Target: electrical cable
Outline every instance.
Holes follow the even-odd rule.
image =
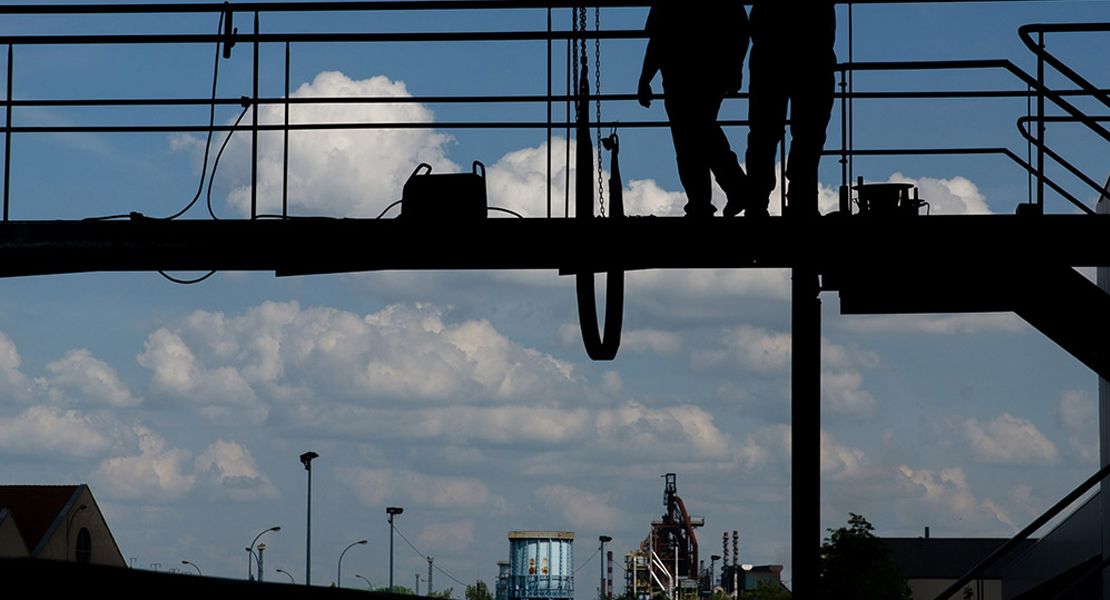
[[[198,189],[194,197],[187,206],[175,214],[162,220],[173,220],[184,214],[195,205],[204,188],[204,182],[214,128],[214,124],[220,55],[220,42],[217,40],[213,76],[209,128],[205,146],[205,151]],[[191,285],[198,284],[208,279],[218,271],[213,270],[198,278],[191,280],[185,280],[172,277],[164,271],[158,270],[160,275],[171,282],[182,285]],[[231,132],[229,132],[213,164],[212,176],[209,180],[208,203],[208,210],[213,219],[218,219],[212,211],[210,199],[212,180],[215,174],[219,159],[231,136]],[[224,13],[221,11],[217,30],[217,34],[223,31]],[[236,127],[246,112],[246,108],[236,121]],[[127,216],[134,218],[133,214]]]
[[[594,553],[589,556],[582,564],[573,571],[572,575],[575,574],[590,563],[590,562],[600,551],[600,547],[595,549]]]
[[[385,208],[375,219],[380,219],[391,209],[401,203],[402,203],[403,199],[402,200],[398,200],[392,203]]]
[[[487,211],[494,211],[507,213],[521,219],[526,218],[519,213],[510,209],[493,206],[487,206]],[[389,210],[403,202],[403,200],[397,200],[386,207],[375,219],[382,219]]]
[[[425,559],[429,556],[419,551],[395,525],[394,530],[420,558]],[[433,568],[457,583],[464,586],[470,585],[461,581],[445,571],[437,565],[433,564],[432,563]]]
[[[210,106],[210,117],[204,155],[202,163],[202,170],[197,191],[193,198],[183,209],[168,217],[146,217],[161,220],[173,220],[181,216],[191,209],[199,199],[203,191],[214,127],[220,54],[220,42],[216,41],[216,47]],[[131,218],[145,218],[141,213],[134,212],[127,214],[122,214],[85,218],[84,221],[101,221]],[[217,34],[223,33],[224,12],[221,12],[218,23]]]
[[[220,220],[213,211],[211,200],[212,186],[218,167],[220,159],[238,125],[250,109],[250,100],[244,97],[244,108],[232,126],[221,146],[215,158],[209,179],[206,197],[206,202],[208,211],[213,220]]]
[[[204,180],[207,173],[207,168],[214,128],[218,78],[220,55],[220,42],[216,41],[216,47],[211,98],[209,128],[205,145],[205,151],[202,163],[202,171],[197,191],[193,199],[181,210],[164,220],[173,220],[185,214],[198,200],[204,188]],[[219,35],[223,30],[224,12],[221,12],[217,31]]]
[[[520,214],[510,209],[503,208],[490,206],[491,207],[487,207],[487,211],[497,211],[507,213],[523,219],[524,217]]]

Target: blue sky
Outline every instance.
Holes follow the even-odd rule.
[[[496,577],[496,561],[508,558],[508,530],[563,529],[578,533],[576,563],[585,563],[603,533],[618,556],[638,545],[662,510],[662,474],[674,471],[687,508],[706,519],[701,547],[718,554],[721,532],[739,530],[741,562],[790,564],[789,273],[782,271],[629,273],[624,343],[616,362],[591,363],[580,345],[571,282],[552,273],[375,273],[278,279],[268,273],[219,273],[199,286],[177,286],[154,274],[93,274],[6,280],[0,301],[0,480],[9,483],[90,483],[125,554],[140,568],[194,561],[208,574],[241,577],[246,573],[244,546],[265,527],[284,527],[267,537],[266,565],[304,577],[304,474],[297,455],[315,450],[313,582],[332,582],[338,553],[351,541],[371,539],[344,558],[345,586],[388,579],[386,505],[405,506],[397,526],[422,553],[436,557],[436,588]],[[1097,459],[1095,376],[1013,315],[839,316],[836,296],[825,294],[823,332],[822,526],[845,524],[849,511],[866,515],[880,535],[1006,536],[1021,527],[1095,470]],[[488,165],[490,203],[543,216],[545,139],[541,131],[428,130],[392,135],[342,132],[293,136],[293,214],[374,217],[394,199],[417,162],[431,162],[438,171],[461,170],[477,159]],[[203,138],[183,134],[18,135],[13,142],[12,216],[16,219],[82,218],[137,210],[154,217],[176,213],[196,192]],[[298,95],[545,93],[543,45],[466,43],[433,45],[295,45],[291,85]],[[854,7],[856,61],[1006,57],[1031,73],[1036,65],[1015,32],[1022,23],[1109,20],[1106,2],[1059,1],[864,5]],[[16,48],[16,98],[208,96],[214,48],[177,46],[154,50],[99,46]],[[1025,155],[1014,121],[1025,113],[1025,100],[858,102],[856,147],[1004,146]],[[1010,211],[1026,197],[1027,178],[1004,158],[857,158],[854,171],[870,181],[913,180],[936,215]],[[263,31],[389,31],[543,28],[542,10],[501,13],[266,15]],[[683,201],[666,130],[622,130],[625,198],[634,214],[680,214]],[[0,24],[3,33],[216,31],[217,14],[173,18],[17,17]],[[412,107],[315,107],[293,114],[305,120],[543,119],[544,108],[432,105]],[[207,109],[68,109],[18,108],[14,124],[207,124]],[[1008,74],[948,72],[860,75],[855,89],[1022,89]],[[249,177],[247,136],[233,136],[212,188],[213,207],[221,218],[241,218]],[[643,41],[604,43],[602,91],[634,93]],[[1050,47],[1105,88],[1105,34],[1050,38]],[[1096,180],[1109,168],[1105,147],[1074,127],[1056,126],[1049,135]],[[220,67],[220,96],[250,94],[250,48],[240,45]],[[398,539],[396,579],[408,585],[428,564]],[[263,53],[263,95],[281,95],[281,49]],[[605,28],[640,27],[647,9],[606,9],[601,20]],[[631,103],[605,107],[605,119],[663,119],[661,104],[646,111]],[[836,160],[824,160],[821,179],[829,207],[841,175]],[[597,559],[579,572],[578,599],[594,597]],[[847,9],[841,6],[838,54],[847,59]],[[275,179],[262,176],[263,204],[271,211]],[[263,172],[280,157],[263,135]],[[729,101],[722,117],[745,118],[745,103]],[[560,199],[563,138],[553,142]],[[829,130],[830,148],[839,141],[839,106]],[[930,260],[929,248],[916,248],[908,266]],[[1048,212],[1071,212],[1065,202],[1050,196]],[[221,107],[217,122],[233,122],[238,109]],[[1094,196],[1070,181],[1068,188],[1092,205]],[[732,129],[733,147],[744,148],[744,131]],[[571,15],[556,10],[556,28],[566,28]],[[201,205],[188,218],[208,218]]]

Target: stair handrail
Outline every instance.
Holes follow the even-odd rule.
[[[934,598],[938,600],[947,600],[969,582],[977,578],[984,570],[992,565],[1059,514],[1076,500],[1100,482],[1110,474],[1110,464],[1107,464],[1031,523],[973,567],[955,582]]]

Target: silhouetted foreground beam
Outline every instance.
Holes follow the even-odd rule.
[[[62,221],[9,222],[0,224],[0,277],[103,271],[214,270],[273,271],[280,275],[388,270],[549,269],[562,271],[667,268],[788,268],[807,264],[821,272],[847,266],[911,271],[920,265],[973,266],[1046,264],[1076,266],[1110,265],[1110,215],[981,215],[886,219],[826,217],[811,221],[784,218],[691,220],[677,217],[633,217],[622,219],[491,219],[472,222],[442,222],[358,219],[322,219],[190,221],[186,220]]]

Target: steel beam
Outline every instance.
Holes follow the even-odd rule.
[[[864,268],[882,277],[907,276],[930,265],[945,265],[949,273],[987,271],[998,266],[1110,266],[1110,215],[981,215],[898,219],[832,218],[797,223],[783,218],[691,220],[677,217],[627,217],[623,219],[486,219],[469,222],[314,218],[202,221],[143,218],[113,221],[15,221],[0,224],[0,277],[103,271],[208,270],[271,271],[283,275],[390,270],[558,270],[564,273],[618,269],[789,268],[805,263],[826,274],[845,267]]]

